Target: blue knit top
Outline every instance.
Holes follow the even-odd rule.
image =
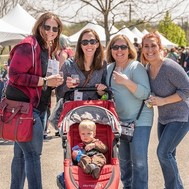
[[[113,92],[115,100],[117,114],[121,122],[128,122],[135,121],[143,100],[147,99],[150,93],[150,86],[148,76],[146,70],[142,64],[137,61],[131,61],[123,71],[122,73],[126,75],[131,80],[135,83],[137,84],[137,89],[134,94],[129,91],[126,87],[122,85],[116,84],[112,77],[110,77],[114,67],[115,63],[108,64],[106,82],[109,87],[111,83],[111,88]],[[152,126],[153,120],[153,109],[149,109],[145,104],[144,107],[139,118],[136,122],[136,126]]]

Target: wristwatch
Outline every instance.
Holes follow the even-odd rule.
[[[44,77],[43,80],[43,87],[42,85],[43,90],[46,90],[48,86],[47,85],[47,77]]]

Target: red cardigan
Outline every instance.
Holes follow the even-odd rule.
[[[40,100],[42,87],[37,86],[39,79],[42,75],[41,59],[40,56],[41,49],[37,41],[34,36],[29,36],[23,40],[13,48],[10,54],[10,58],[11,60],[9,70],[9,81],[8,85],[10,85],[20,90],[26,95],[29,97],[30,101],[33,105],[35,107],[39,106],[38,105]]]

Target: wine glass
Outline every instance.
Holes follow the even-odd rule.
[[[116,66],[115,69],[115,71],[121,74],[123,72],[123,68],[119,66]]]
[[[75,74],[72,74],[71,76],[73,85],[78,85],[80,82],[79,75]]]

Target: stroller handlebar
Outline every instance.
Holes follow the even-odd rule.
[[[80,92],[81,92],[96,91],[97,93],[97,88],[95,87],[78,87],[74,88],[68,90],[70,91],[67,91],[64,95],[63,100],[64,98],[64,102],[68,100],[70,100],[70,94],[77,90]],[[108,99],[106,100],[112,100],[113,98],[113,94],[111,90],[107,88],[103,90],[104,92],[108,94]]]

